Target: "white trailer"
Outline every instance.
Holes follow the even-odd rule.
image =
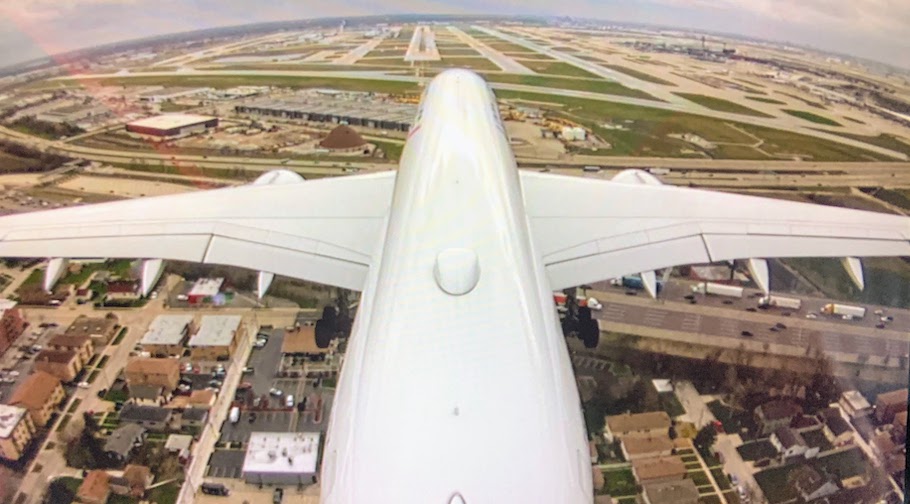
[[[728,297],[743,298],[743,287],[707,282],[702,282],[692,287],[692,292],[697,293],[708,294]]]
[[[759,305],[764,306],[782,308],[796,310],[800,309],[801,305],[801,300],[797,298],[791,298],[771,295],[760,298]]]
[[[866,312],[866,308],[862,307],[833,303],[829,303],[824,306],[821,311],[824,313],[834,315],[839,315],[846,319],[859,319],[864,318]]]

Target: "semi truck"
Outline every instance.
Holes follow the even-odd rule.
[[[760,306],[773,307],[797,310],[801,308],[801,300],[797,298],[790,298],[771,295],[760,298],[759,303]]]
[[[743,287],[707,282],[702,282],[692,287],[692,292],[697,293],[715,295],[728,297],[743,298]]]
[[[864,318],[866,311],[865,307],[854,306],[835,303],[830,303],[823,306],[820,312],[831,315],[838,315],[842,317],[846,320]]]

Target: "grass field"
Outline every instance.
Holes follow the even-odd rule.
[[[35,160],[31,160],[26,158],[22,158],[0,151],[0,172],[7,171],[16,171],[23,170],[32,166],[35,164]]]
[[[444,58],[454,56],[480,56],[480,53],[474,49],[469,47],[463,48],[439,48],[440,56]]]
[[[797,100],[809,106],[816,108],[823,109],[827,109],[822,103],[806,99],[797,95],[792,94],[784,92],[775,91],[780,94]]]
[[[600,79],[601,77],[573,65],[564,62],[554,61],[525,61],[521,64],[538,73],[544,74],[587,78]]]
[[[256,75],[233,76],[229,75],[175,75],[171,76],[117,77],[96,79],[72,80],[85,85],[142,86],[204,86],[221,89],[245,85],[258,85],[294,88],[328,88],[351,91],[370,91],[382,93],[391,93],[418,92],[419,88],[416,83],[386,81],[362,79],[347,79],[331,77],[307,77]]]
[[[509,52],[503,54],[510,57],[515,60],[520,62],[527,61],[557,61],[547,55],[540,53],[519,53]]]
[[[676,92],[674,94],[710,109],[724,112],[728,112],[759,117],[771,118],[772,116],[756,110],[722,99],[710,96],[698,94]]]
[[[567,78],[537,75],[499,74],[489,74],[484,77],[489,81],[494,82],[546,87],[547,88],[586,91],[605,94],[624,96],[655,100],[657,99],[641,91],[629,88],[616,82],[604,80]]]
[[[876,137],[840,132],[831,132],[831,133],[885,148],[910,155],[910,144],[892,135],[886,134],[882,134]]]
[[[676,84],[640,71],[620,65],[608,64],[603,65],[603,66],[624,74],[649,82],[674,87],[676,87]]]
[[[485,45],[499,52],[520,53],[536,53],[536,51],[524,47],[520,45],[505,41],[484,41]]]
[[[835,126],[839,127],[842,126],[840,123],[819,115],[810,112],[791,109],[782,109],[782,111],[792,116],[800,118],[810,122],[831,126]]]
[[[603,490],[608,494],[614,497],[629,496],[636,494],[636,484],[634,475],[631,469],[622,469],[616,470],[604,471],[605,484]]]
[[[715,150],[709,151],[710,156],[720,159],[769,159],[769,157],[760,151],[748,145],[718,145]]]
[[[428,63],[428,66],[440,68],[448,68],[452,67],[463,68],[468,68],[480,71],[490,71],[501,70],[498,66],[486,58],[482,57],[448,57],[438,61]]]
[[[845,119],[848,121],[859,124],[866,124],[865,122],[858,119],[853,118],[848,116],[844,116],[844,120]]]
[[[764,103],[774,104],[781,105],[785,105],[786,103],[781,101],[769,98],[765,98],[760,96],[745,96],[745,98],[751,100]]]
[[[679,150],[691,148],[688,144],[665,136],[674,133],[694,133],[712,142],[739,143],[754,143],[754,139],[729,126],[722,120],[697,115],[580,98],[558,97],[544,94],[498,90],[496,94],[499,98],[520,100],[542,104],[553,104],[551,108],[594,129],[597,134],[613,144],[613,149],[601,149],[597,154],[610,156],[631,155],[649,155],[673,157],[685,157]],[[878,159],[874,154],[864,150],[796,133],[738,123],[736,126],[766,141],[762,148],[774,154],[780,153],[797,154],[821,160],[865,161]],[[604,122],[623,123],[629,130],[607,130],[598,126]]]
[[[851,302],[875,304],[905,308],[910,307],[910,264],[899,258],[863,258],[865,288],[862,292],[856,288],[838,259],[814,258],[786,259],[787,264],[796,269],[806,278],[822,291],[824,295],[833,299]]]

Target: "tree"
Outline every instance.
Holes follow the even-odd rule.
[[[703,453],[709,453],[716,439],[716,432],[713,425],[709,424],[699,430],[694,440],[695,446]]]
[[[45,497],[44,502],[49,504],[66,503],[73,502],[76,497],[75,493],[67,486],[62,478],[58,478],[49,483]]]

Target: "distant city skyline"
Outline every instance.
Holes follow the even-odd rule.
[[[364,0],[348,0],[333,3],[271,0],[263,5],[244,0],[31,0],[4,0],[0,7],[0,67],[73,50],[145,37],[234,25],[340,16],[347,17],[400,14],[512,15],[567,16],[621,22],[644,23],[734,34],[780,42],[807,45],[820,49],[866,58],[910,69],[910,42],[903,33],[910,24],[910,3],[897,0],[806,0],[797,4],[786,0],[644,0],[630,3],[619,0],[570,0],[556,4],[542,0],[498,2],[494,5],[478,0],[387,0],[380,5]]]

